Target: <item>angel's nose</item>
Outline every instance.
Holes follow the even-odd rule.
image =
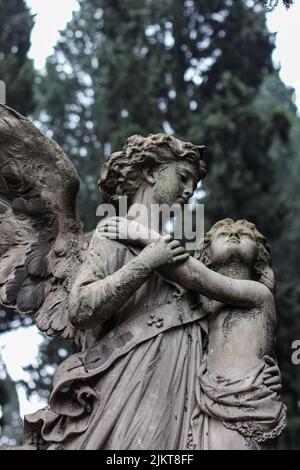
[[[191,190],[187,189],[185,189],[183,193],[184,198],[188,199],[192,196],[193,192]]]
[[[191,181],[189,184],[186,184],[183,194],[184,197],[188,199],[189,198],[193,195],[193,185]]]

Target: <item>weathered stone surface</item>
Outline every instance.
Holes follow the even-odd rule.
[[[193,193],[199,180],[205,176],[205,166],[202,159],[203,148],[162,134],[129,137],[121,152],[112,154],[103,169],[99,183],[105,202],[117,207],[120,197],[127,196],[130,203],[127,216],[106,219],[99,224],[91,239],[88,249],[76,211],[78,180],[75,170],[61,149],[18,113],[0,105],[0,241],[0,303],[34,316],[38,328],[50,335],[59,335],[76,340],[80,351],[64,361],[55,374],[49,406],[25,418],[24,447],[36,449],[169,449],[258,448],[269,447],[285,426],[285,410],[276,393],[280,388],[280,372],[273,357],[273,341],[276,318],[273,295],[274,281],[269,252],[264,238],[253,225],[246,221],[233,222],[229,219],[217,223],[206,236],[195,257],[189,256],[179,242],[155,230],[159,221],[147,216],[154,204],[184,204]],[[147,211],[135,212],[136,205],[143,206]]]

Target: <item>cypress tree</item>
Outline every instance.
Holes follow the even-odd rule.
[[[34,96],[33,89],[34,73],[33,62],[28,57],[28,52],[30,48],[30,39],[31,33],[34,23],[33,18],[28,9],[24,0],[0,0],[0,15],[1,19],[0,44],[0,79],[6,83],[6,101],[8,105],[25,115],[32,113],[34,106]]]

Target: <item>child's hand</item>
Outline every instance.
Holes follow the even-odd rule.
[[[265,370],[264,375],[264,384],[269,387],[272,391],[277,393],[279,395],[282,387],[281,384],[281,375],[280,370],[277,363],[274,359],[269,356],[265,355],[264,359],[266,363],[269,367]]]
[[[97,230],[101,236],[109,239],[122,241],[123,243],[134,244],[138,244],[144,246],[150,245],[153,241],[160,239],[160,234],[133,220],[129,220],[124,217],[113,217],[104,220],[98,225]]]
[[[177,240],[173,240],[172,235],[164,235],[158,240],[152,243],[143,250],[142,251],[139,256],[150,266],[155,269],[167,264],[180,262],[186,260],[190,255],[184,251],[186,250],[179,244],[181,243]]]

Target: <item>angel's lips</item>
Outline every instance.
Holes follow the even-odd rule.
[[[179,197],[177,200],[177,203],[181,204],[185,204],[187,202],[187,198],[183,197]]]

